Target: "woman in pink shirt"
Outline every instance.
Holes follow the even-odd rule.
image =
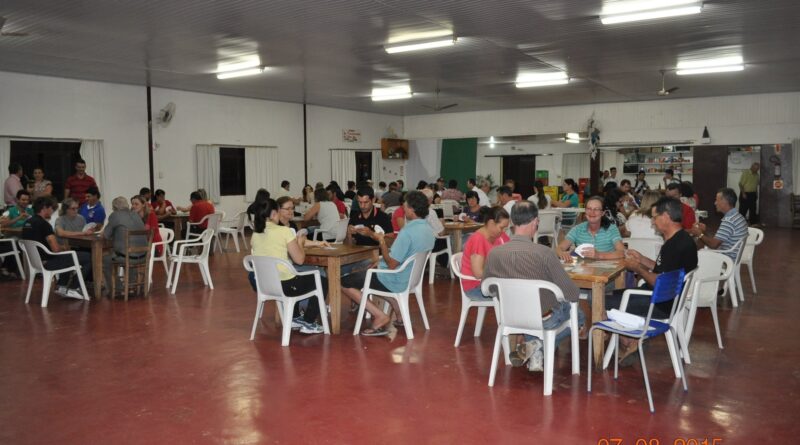
[[[503,244],[509,240],[506,230],[510,225],[509,214],[501,207],[484,207],[480,210],[485,224],[470,236],[463,249],[463,254],[461,268],[463,274],[477,278],[477,280],[463,280],[462,285],[467,296],[473,300],[486,300],[490,298],[483,295],[481,291],[480,282],[483,276],[485,262],[489,252],[493,247]]]

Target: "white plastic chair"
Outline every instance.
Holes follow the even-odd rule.
[[[369,269],[366,275],[365,284],[362,294],[356,324],[352,335],[358,335],[361,330],[361,326],[365,313],[367,297],[374,296],[397,299],[407,338],[414,339],[413,330],[411,324],[409,302],[410,294],[414,292],[421,313],[426,331],[430,329],[422,297],[422,276],[427,259],[431,252],[417,252],[396,269]],[[394,274],[402,272],[408,267],[412,268],[407,287],[403,291],[396,293],[382,291],[369,288],[373,278],[377,279],[377,274]]]
[[[572,361],[572,374],[579,374],[578,311],[578,303],[570,303],[570,319],[555,329],[544,329],[540,300],[542,290],[548,290],[553,293],[559,303],[566,301],[561,289],[553,283],[541,280],[486,278],[481,283],[483,294],[490,295],[492,286],[496,286],[500,320],[495,340],[488,386],[494,386],[501,345],[507,344],[507,336],[513,334],[528,334],[542,339],[544,356],[544,384],[543,393],[546,397],[552,394],[556,342],[556,335],[565,329],[570,328]]]
[[[468,314],[470,308],[477,307],[478,311],[474,333],[474,337],[480,337],[487,307],[493,307],[499,325],[500,315],[498,309],[497,299],[493,298],[487,301],[483,300],[472,300],[467,296],[463,286],[463,280],[477,280],[476,278],[462,273],[461,268],[463,253],[459,252],[452,256],[450,262],[452,271],[459,279],[460,283],[459,287],[461,292],[461,303],[462,301],[460,320],[454,345],[455,347],[459,346],[461,338]]]
[[[684,391],[688,391],[686,379],[682,361],[678,357],[676,341],[676,328],[672,324],[673,319],[680,308],[680,301],[674,303],[668,321],[659,321],[651,318],[654,306],[657,303],[669,301],[680,298],[685,276],[682,269],[660,274],[657,279],[653,291],[630,289],[625,291],[625,296],[637,294],[650,296],[650,306],[646,317],[629,316],[638,318],[640,326],[634,327],[611,320],[596,321],[590,330],[590,338],[596,328],[612,334],[611,344],[618,355],[619,334],[638,340],[638,349],[650,411],[655,412],[652,397],[644,354],[643,343],[644,339],[665,335],[673,365],[677,371],[675,376],[681,378],[683,385]],[[590,340],[588,348],[588,365],[587,392],[591,392],[592,376],[592,343]],[[618,379],[618,360],[615,359],[614,378]]]
[[[167,275],[169,272],[169,266],[168,262],[170,250],[170,245],[174,239],[174,231],[171,229],[160,227],[158,228],[162,242],[153,242],[151,245],[151,251],[148,268],[148,279],[150,284],[152,285],[152,280],[153,266],[155,261],[160,261],[163,265]],[[157,255],[157,246],[163,246],[161,255]]]
[[[651,260],[656,260],[664,242],[662,238],[623,238],[623,243],[631,250],[635,250]]]
[[[390,216],[390,218],[393,214],[400,206],[392,206],[384,209],[384,212]]]
[[[710,308],[717,338],[719,349],[723,349],[717,310],[717,301],[719,286],[721,282],[725,283],[733,272],[733,261],[727,256],[711,250],[699,250],[698,255],[698,265],[684,309],[687,313],[684,329],[684,334],[687,348],[690,341],[693,329],[697,308]]]
[[[440,236],[436,235],[435,238],[438,239],[442,239],[446,241],[446,244],[445,248],[435,252],[431,252],[428,263],[429,263],[429,281],[428,279],[429,284],[434,284],[435,270],[436,260],[439,255],[447,255],[452,259],[452,250],[450,236],[448,235]],[[454,277],[452,269],[450,267],[450,263],[448,263],[448,268],[450,275],[451,281]]]
[[[247,241],[245,235],[245,230],[247,218],[247,213],[243,211],[238,213],[233,219],[225,220],[221,221],[219,229],[219,235],[226,235],[224,249],[227,249],[230,238],[232,237],[235,245],[236,253],[240,252],[238,237],[241,236],[245,249],[248,249]]]
[[[724,287],[725,291],[730,293],[731,302],[733,307],[738,307],[738,300],[744,301],[744,294],[741,280],[740,267],[747,237],[745,237],[736,242],[730,249],[722,250],[714,250],[715,252],[727,255],[734,260],[734,271],[729,277]],[[706,248],[703,250],[712,250],[707,248]]]
[[[326,239],[334,238],[334,243],[339,244],[343,242],[347,235],[347,230],[349,219],[345,218],[338,221],[336,225],[332,231],[325,231],[318,228],[314,233],[313,240],[322,240]]]
[[[32,289],[36,274],[42,274],[43,278],[43,285],[41,301],[41,307],[47,307],[52,279],[59,274],[72,272],[76,272],[84,300],[90,300],[81,272],[81,268],[78,261],[77,254],[73,251],[67,251],[55,253],[51,251],[41,243],[31,240],[19,240],[28,258],[29,274],[29,283],[25,302],[28,304],[31,296]],[[39,249],[47,255],[56,256],[71,256],[74,265],[56,270],[46,270],[41,258]]]
[[[455,219],[454,212],[454,208],[460,207],[458,201],[452,200],[442,200],[441,203],[443,211],[443,219],[448,221],[452,221]]]
[[[201,234],[193,233],[191,231],[192,226],[198,226],[202,227],[203,222],[207,222],[206,229],[209,229],[213,231],[216,242],[216,248],[222,253],[221,241],[218,230],[220,226],[220,222],[224,219],[225,213],[223,212],[215,212],[215,213],[204,216],[201,220],[196,223],[188,222],[187,220],[185,231],[186,235],[184,240],[195,240],[201,237]]]
[[[749,274],[753,292],[755,295],[757,292],[753,268],[753,262],[755,247],[761,244],[764,238],[764,232],[760,229],[751,227],[747,229],[749,233],[745,245],[740,264],[748,267]]]
[[[316,296],[320,308],[325,308],[325,303],[319,270],[297,272],[292,264],[284,260],[272,257],[247,255],[242,261],[246,270],[254,272],[257,290],[257,306],[250,338],[251,342],[254,338],[259,319],[262,317],[265,301],[275,301],[281,317],[282,329],[281,346],[289,346],[294,305],[299,301]],[[316,286],[315,290],[299,296],[285,296],[282,286],[278,267],[283,268],[296,276],[309,275],[314,276]],[[321,310],[321,315],[323,330],[326,335],[330,334],[327,316],[327,311]]]
[[[544,210],[546,211],[540,211],[538,215],[539,223],[536,235],[534,239],[534,242],[538,243],[538,237],[546,237],[550,239],[551,247],[555,250],[558,243],[558,234],[560,230],[560,212]]]
[[[9,256],[14,256],[17,266],[19,272],[22,279],[25,280],[26,276],[22,263],[21,258],[21,253],[17,245],[16,238],[0,238],[0,244],[8,244],[11,250],[0,254],[0,263],[2,263],[2,259]]]
[[[208,258],[211,248],[211,243],[215,233],[213,229],[207,229],[201,233],[199,239],[181,240],[175,242],[173,247],[174,251],[170,253],[170,264],[166,287],[171,287],[171,294],[175,293],[182,264],[187,263],[193,263],[198,264],[204,284],[214,289],[208,264]],[[190,248],[200,248],[200,254],[191,254],[186,250]]]

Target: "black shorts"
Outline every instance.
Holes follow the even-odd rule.
[[[351,288],[360,290],[363,289],[365,284],[367,271],[365,270],[357,272],[342,277],[341,284],[343,288]],[[393,292],[384,286],[376,276],[374,275],[370,285],[372,289],[385,292]]]

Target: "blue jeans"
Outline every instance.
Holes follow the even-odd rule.
[[[482,292],[481,286],[478,286],[465,292],[466,296],[473,301],[489,301],[493,299],[485,295]]]
[[[543,329],[554,329],[570,319],[570,304],[567,302],[562,302],[553,308],[551,316],[543,321]],[[557,334],[555,341],[556,348],[562,340],[570,335],[571,330],[569,327]],[[585,316],[582,310],[578,307],[578,322],[579,328],[585,324]],[[537,337],[528,335],[524,335],[526,341],[530,341]]]

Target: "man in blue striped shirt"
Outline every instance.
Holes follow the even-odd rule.
[[[716,195],[715,204],[716,210],[724,215],[717,231],[713,237],[705,233],[706,229],[705,224],[697,223],[689,232],[699,240],[704,245],[712,249],[727,250],[731,249],[739,240],[744,239],[748,236],[748,224],[744,217],[737,211],[736,206],[737,199],[736,192],[730,188],[722,188]],[[729,252],[725,254],[735,260],[737,252]]]

